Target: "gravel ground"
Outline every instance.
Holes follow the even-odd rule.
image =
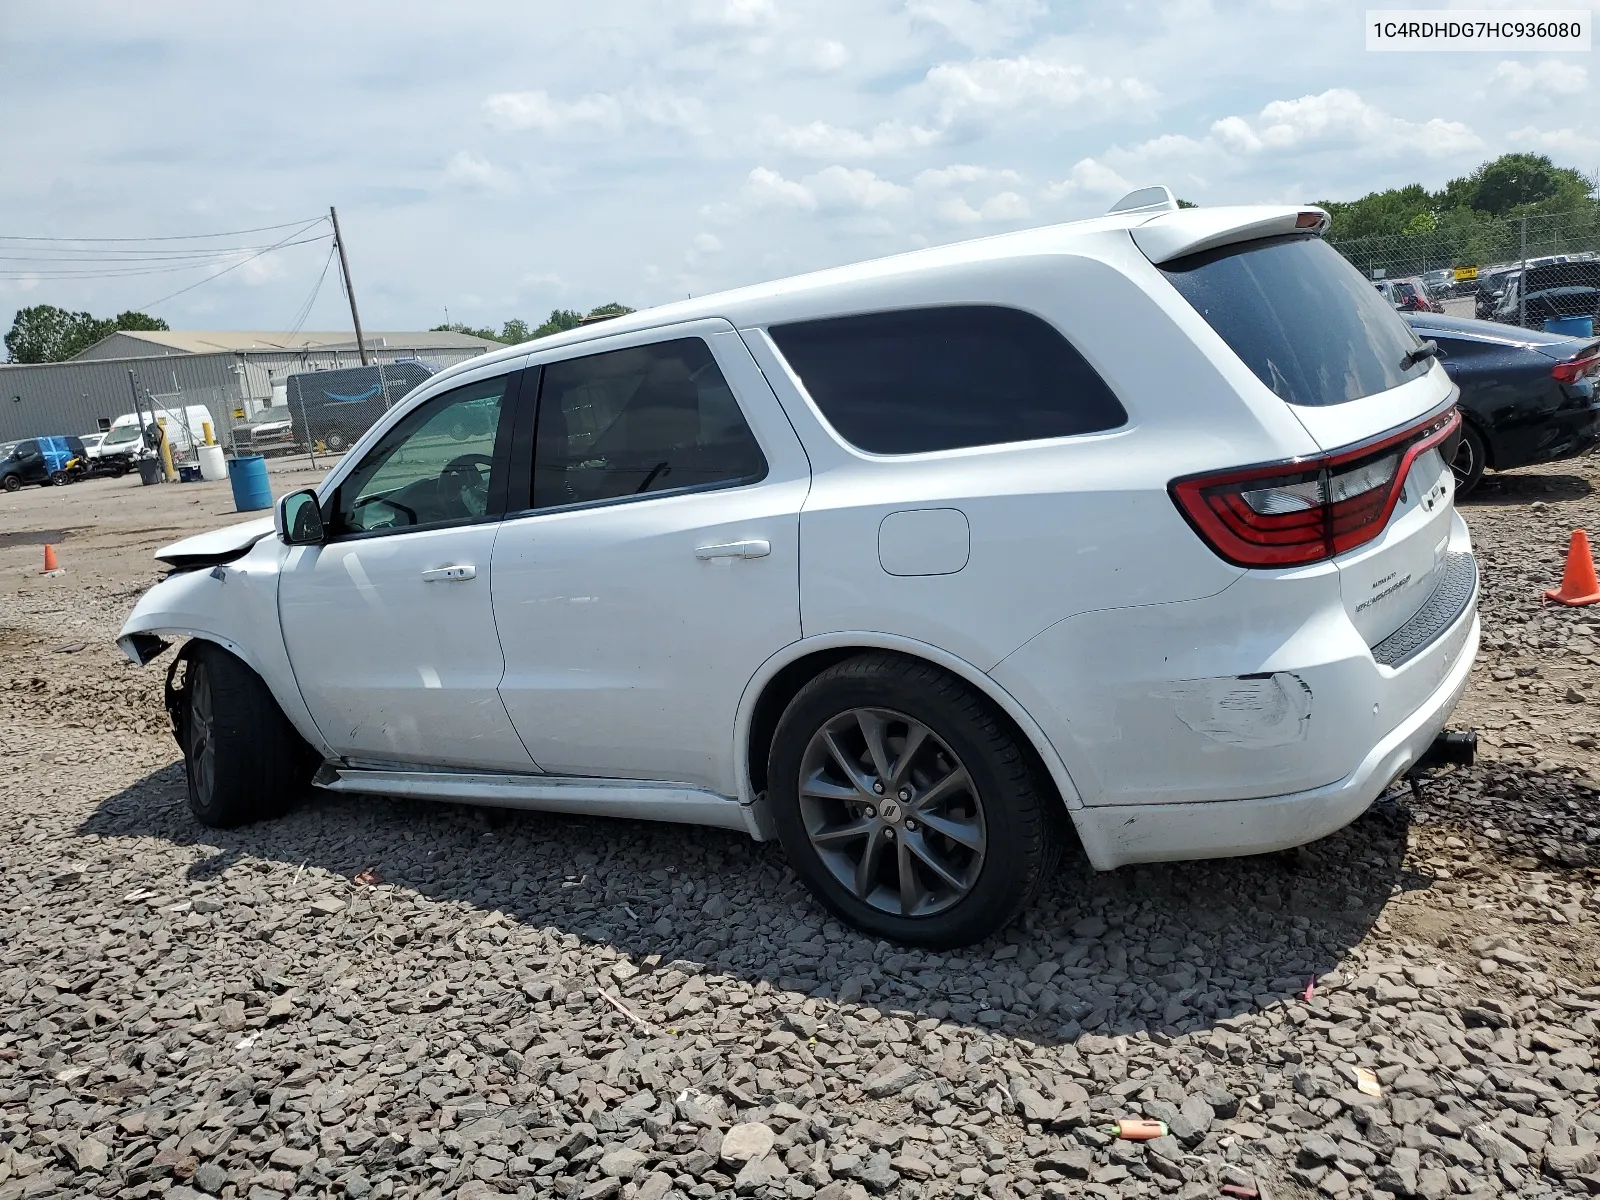
[[[1465,510],[1483,554],[1485,647],[1457,723],[1483,730],[1483,760],[1386,801],[1344,832],[1288,855],[1093,873],[1074,860],[1024,925],[959,955],[905,951],[843,930],[807,898],[776,847],[713,831],[313,795],[283,821],[221,834],[192,821],[158,699],[160,673],[124,665],[109,641],[137,594],[158,576],[147,553],[181,531],[220,524],[230,506],[215,484],[143,490],[124,480],[27,491],[0,504],[0,857],[0,1196],[447,1197],[834,1197],[1551,1195],[1600,1193],[1596,1020],[1600,1015],[1600,825],[1592,780],[1600,611],[1541,608],[1572,526],[1597,523],[1598,462],[1492,477]],[[1135,1116],[1164,1120],[1170,1132],[1148,1143],[1115,1139],[1102,1127]],[[38,531],[61,530],[62,577],[40,578]]]

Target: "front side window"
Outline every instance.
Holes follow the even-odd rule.
[[[707,344],[699,338],[685,338],[562,361],[544,366],[537,420],[531,507],[545,508],[601,502],[650,493],[744,484],[765,476],[766,460]]]
[[[1226,246],[1162,264],[1162,273],[1263,384],[1288,403],[1306,406],[1336,405],[1385,391],[1428,373],[1431,360],[1407,358],[1419,341],[1392,306],[1337,251],[1315,236],[1292,236]],[[1394,303],[1407,303],[1403,289],[1415,295],[1412,285],[1395,283]]]
[[[514,375],[503,375],[469,384],[430,399],[387,431],[339,487],[336,498],[335,533],[366,533],[472,521],[487,515],[495,468],[494,453],[501,410]]]
[[[903,454],[1018,442],[1110,430],[1127,422],[1127,412],[1098,373],[1054,327],[1035,315],[999,306],[950,306],[872,313],[775,326],[768,331],[824,417],[848,443],[874,454]]]

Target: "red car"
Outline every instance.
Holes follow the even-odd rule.
[[[1398,311],[1443,314],[1442,305],[1431,297],[1423,281],[1418,276],[1398,279],[1374,281],[1374,285]]]

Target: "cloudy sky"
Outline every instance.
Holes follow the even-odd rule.
[[[348,319],[333,271],[310,302],[328,257],[323,225],[296,229],[338,205],[366,327],[415,330],[450,318],[482,324],[616,299],[639,307],[826,265],[1098,213],[1129,187],[1161,181],[1199,204],[1348,197],[1416,180],[1433,187],[1506,150],[1538,150],[1589,173],[1600,166],[1600,101],[1593,55],[1377,54],[1364,51],[1363,9],[1347,0],[1190,0],[1134,4],[996,0],[609,0],[605,4],[348,2],[257,5],[0,0],[0,235],[43,238],[170,237],[276,227],[208,242],[116,243],[4,242],[0,316],[34,302],[104,313],[145,306],[178,328],[288,329],[340,329]],[[252,258],[215,249],[301,242]],[[228,265],[226,275],[170,297]]]

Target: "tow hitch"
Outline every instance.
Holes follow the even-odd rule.
[[[1477,734],[1475,730],[1445,731],[1438,734],[1429,747],[1405,775],[1414,800],[1421,802],[1421,782],[1427,773],[1441,766],[1471,766],[1475,763],[1477,747]]]
[[[1475,763],[1478,738],[1475,730],[1441,732],[1408,773],[1412,775],[1422,774],[1444,765],[1470,766]]]

